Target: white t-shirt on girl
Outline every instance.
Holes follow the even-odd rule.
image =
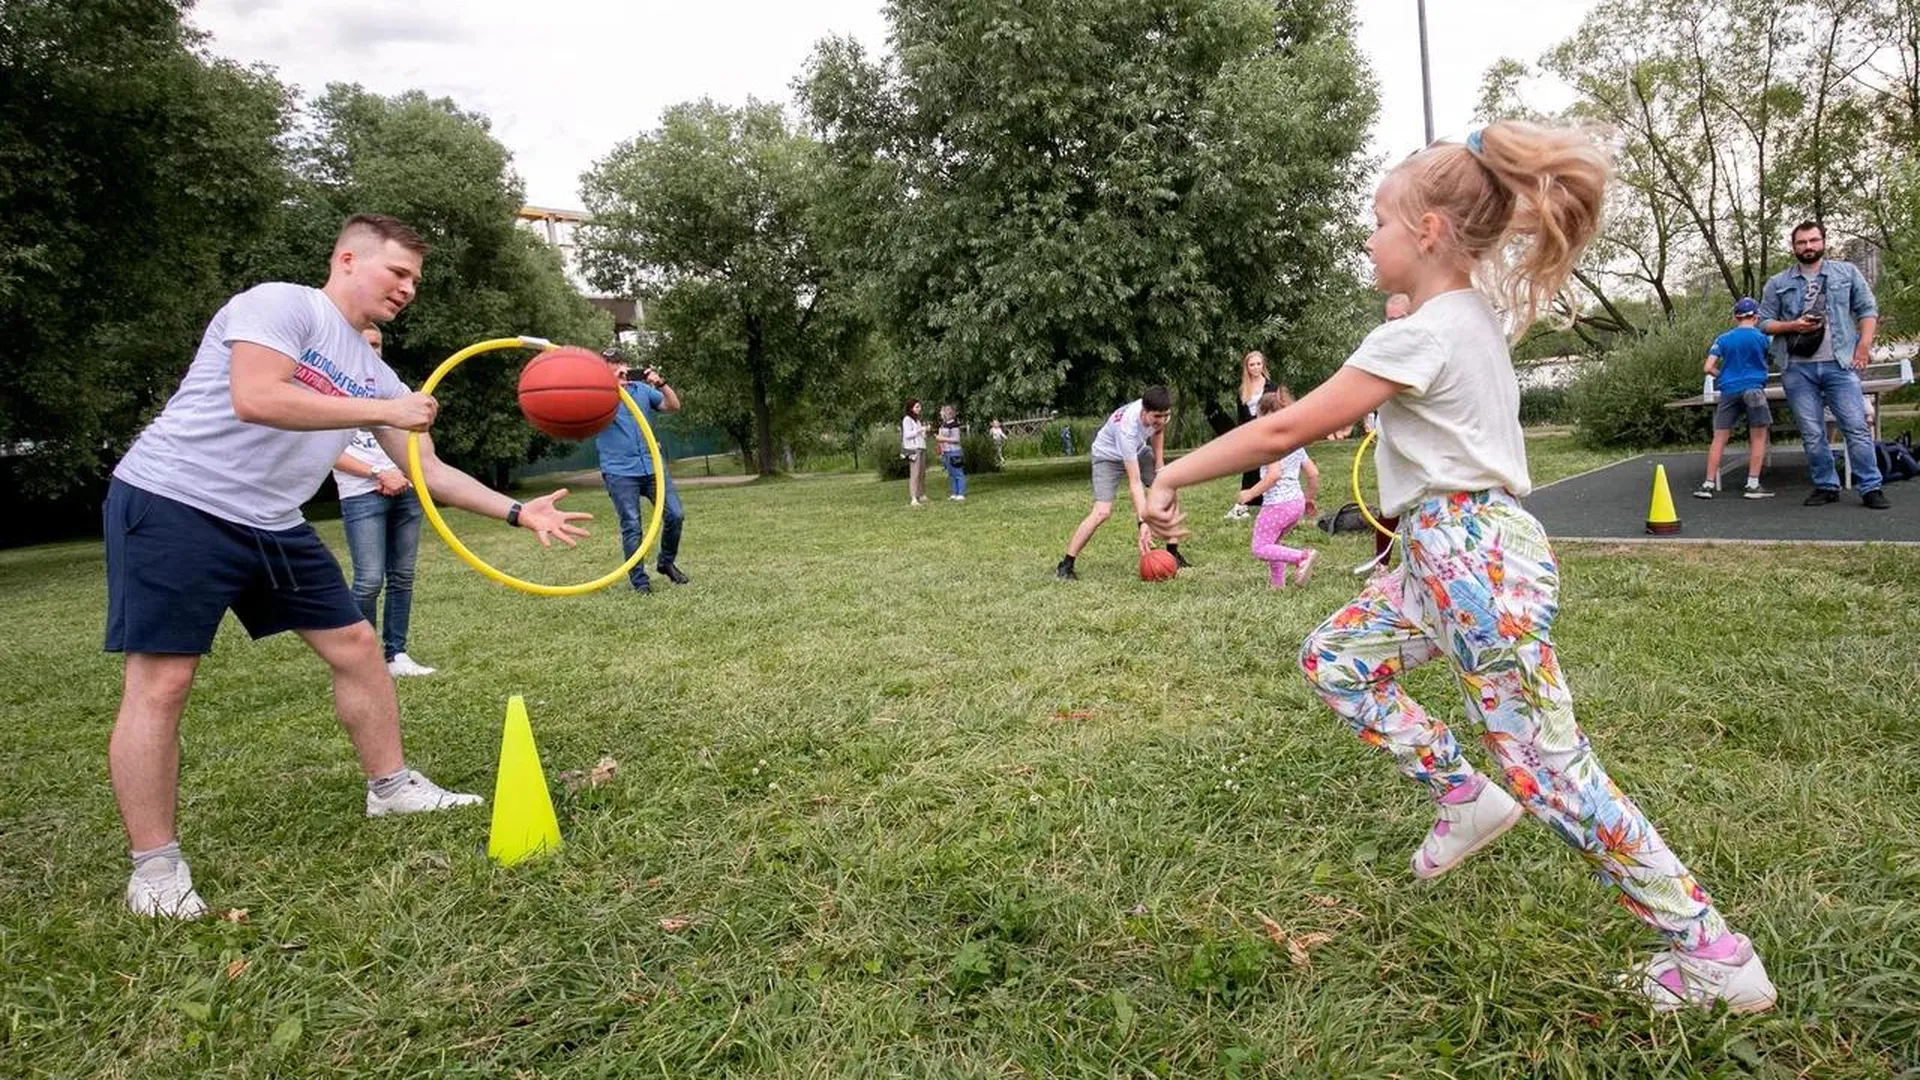
[[[1281,476],[1262,493],[1262,506],[1291,501],[1304,501],[1305,495],[1298,477],[1307,458],[1306,450],[1302,448],[1289,453],[1278,462],[1261,467],[1262,480],[1268,475],[1269,470],[1278,469]]]
[[[905,415],[902,421],[902,448],[903,452],[925,449],[925,425],[910,415]]]
[[[1532,490],[1519,418],[1519,392],[1506,337],[1489,302],[1475,290],[1459,290],[1433,297],[1409,317],[1377,326],[1350,357],[1346,364],[1407,387],[1380,406],[1376,466],[1384,512],[1397,516],[1425,498],[1457,492],[1504,488],[1518,498]]]

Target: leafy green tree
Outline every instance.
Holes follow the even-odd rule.
[[[1767,277],[1787,265],[1786,232],[1804,216],[1826,221],[1833,249],[1845,254],[1862,238],[1884,251],[1889,269],[1903,267],[1908,236],[1903,178],[1912,174],[1920,81],[1920,2],[1903,0],[1602,0],[1570,38],[1546,52],[1539,69],[1572,85],[1579,98],[1565,118],[1599,123],[1615,134],[1619,147],[1618,181],[1605,229],[1576,275],[1601,307],[1579,312],[1575,330],[1596,344],[1603,333],[1637,330],[1611,292],[1652,296],[1664,321],[1674,320],[1686,294],[1757,295]],[[1488,71],[1481,100],[1484,117],[1526,114],[1520,86],[1533,68],[1505,59]]]
[[[658,129],[620,144],[583,178],[583,197],[594,219],[581,233],[584,267],[599,288],[652,298],[648,329],[657,335],[656,360],[686,388],[688,415],[720,425],[752,451],[762,476],[775,470],[775,437],[816,404],[832,401],[850,374],[861,371],[862,329],[819,254],[820,156],[815,141],[789,128],[779,107],[756,102],[734,109],[705,99],[668,108]]]
[[[612,338],[611,321],[587,302],[566,278],[557,252],[514,222],[523,194],[506,149],[491,135],[487,118],[415,91],[388,98],[348,85],[333,85],[310,108],[311,126],[293,149],[298,204],[289,212],[262,276],[317,283],[325,277],[326,256],[341,219],[360,211],[391,213],[417,228],[431,246],[415,302],[388,328],[386,356],[401,375],[417,386],[446,357],[475,341],[526,334],[598,349]],[[468,361],[435,391],[443,407],[433,435],[442,455],[478,471],[498,474],[511,465],[533,458],[553,444],[519,417],[514,391],[522,355],[502,351]]]
[[[823,139],[831,171],[828,249],[863,310],[885,331],[915,386],[984,411],[1010,411],[1054,403],[1098,411],[1158,381],[1220,394],[1244,349],[1261,347],[1283,372],[1323,371],[1349,346],[1366,300],[1354,278],[1366,163],[1360,153],[1375,107],[1373,90],[1354,51],[1350,0],[1042,0],[1017,6],[983,0],[893,0],[887,6],[895,53],[874,59],[850,38],[822,41],[801,84],[810,117]]]
[[[280,140],[292,109],[288,92],[268,75],[207,58],[198,37],[180,21],[185,3],[150,0],[12,0],[0,6],[0,341],[0,445],[8,448],[16,482],[27,497],[40,501],[91,488],[174,387],[211,312],[243,282],[254,248],[271,228],[288,193]]]

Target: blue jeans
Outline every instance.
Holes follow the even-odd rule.
[[[365,619],[381,629],[384,653],[388,661],[406,649],[410,620],[411,599],[423,512],[418,500],[411,492],[392,497],[372,492],[341,499],[342,517],[347,537],[352,566],[351,590]],[[376,616],[383,584],[386,592],[384,625]]]
[[[950,495],[965,496],[967,487],[967,479],[962,466],[963,452],[957,449],[941,454],[941,462],[947,473],[950,484]]]
[[[603,482],[614,505],[620,527],[624,552],[629,559],[638,548],[644,531],[640,510],[641,499],[653,500],[656,479],[652,476],[620,476],[602,472]],[[675,563],[680,543],[684,513],[675,485],[668,475],[665,479],[663,524],[656,565],[663,570]],[[649,579],[643,559],[629,571],[630,582],[636,589],[648,587]]]
[[[1814,487],[1838,491],[1840,482],[1825,431],[1823,407],[1830,409],[1844,438],[1855,487],[1863,495],[1883,486],[1866,417],[1859,375],[1849,366],[1835,362],[1794,362],[1782,373],[1782,386],[1800,432]]]

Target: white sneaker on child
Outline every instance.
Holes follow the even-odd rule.
[[[155,858],[131,873],[126,890],[126,902],[133,913],[144,916],[183,919],[199,918],[207,912],[207,906],[194,889],[189,867],[184,859]]]
[[[1310,579],[1314,564],[1317,560],[1317,551],[1309,550],[1303,558],[1296,566],[1296,576],[1298,585],[1305,585]]]
[[[1249,515],[1249,510],[1245,504],[1235,503],[1225,515],[1225,520],[1232,521],[1245,520]]]
[[[1496,783],[1486,780],[1479,795],[1468,801],[1452,804],[1440,803],[1438,819],[1411,859],[1412,873],[1421,880],[1437,878],[1494,841],[1518,821],[1523,811],[1519,803]]]
[[[366,812],[369,817],[436,811],[479,804],[485,800],[479,795],[450,792],[441,788],[417,771],[409,770],[407,782],[390,796],[378,796],[369,788],[366,799]]]
[[[1690,1005],[1710,1009],[1717,1000],[1726,1002],[1731,1013],[1748,1014],[1770,1011],[1777,1002],[1777,991],[1746,935],[1735,935],[1739,946],[1728,958],[1718,960],[1705,958],[1677,948],[1666,949],[1622,976],[1620,981],[1647,999],[1656,1012],[1673,1012]]]

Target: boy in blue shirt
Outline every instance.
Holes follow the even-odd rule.
[[[1749,429],[1750,449],[1746,484],[1741,496],[1748,499],[1771,498],[1774,493],[1761,486],[1760,475],[1767,450],[1771,413],[1765,393],[1768,370],[1767,352],[1771,339],[1756,326],[1760,306],[1754,299],[1742,297],[1734,306],[1735,327],[1719,336],[1710,349],[1703,371],[1715,377],[1718,400],[1713,417],[1713,434],[1707,460],[1706,477],[1693,494],[1700,499],[1712,499],[1719,490],[1721,459],[1736,422],[1744,415]]]

